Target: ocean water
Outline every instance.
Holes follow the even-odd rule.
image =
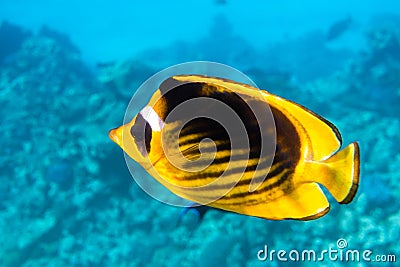
[[[0,5],[0,148],[0,266],[247,266],[306,266],[318,264],[322,266],[341,266],[347,263],[353,266],[395,266],[400,259],[400,182],[400,146],[400,3],[394,0],[344,1],[247,1],[220,0],[188,1],[127,1],[1,0]],[[361,183],[355,199],[348,205],[338,205],[330,196],[331,210],[326,216],[314,221],[272,221],[209,209],[201,220],[193,211],[182,216],[182,208],[166,205],[147,195],[132,178],[125,163],[123,152],[108,137],[108,131],[122,123],[127,105],[139,86],[158,71],[175,64],[197,60],[218,62],[232,66],[247,75],[261,88],[304,105],[334,123],[342,133],[344,146],[353,141],[359,141],[361,150]]]

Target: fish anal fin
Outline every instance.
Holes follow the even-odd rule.
[[[298,220],[311,220],[316,219],[326,214],[329,210],[330,206],[323,192],[317,183],[305,183],[299,185],[295,190],[272,201],[252,206],[245,207],[244,213],[250,215],[268,219],[277,220],[291,219]]]
[[[326,160],[319,162],[308,162],[306,169],[308,169],[307,173],[311,174],[307,177],[304,178],[307,180],[312,179],[312,181],[322,184],[332,195],[339,203],[344,204],[350,203],[355,196],[358,188],[360,171],[359,150],[358,142],[354,142],[342,150],[341,150]]]

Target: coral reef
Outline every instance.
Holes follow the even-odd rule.
[[[26,40],[31,34],[30,32],[16,25],[10,23],[6,21],[3,21],[0,26],[0,65],[8,62],[6,61],[11,61],[14,53],[19,50],[24,40]]]
[[[203,46],[212,44],[215,38],[208,36],[192,46],[186,43],[165,49],[173,52],[169,55],[160,51],[147,52],[134,60],[99,64],[97,72],[89,69],[82,60],[79,50],[70,41],[67,36],[45,27],[36,34],[26,34],[25,30],[6,24],[0,28],[0,38],[4,37],[4,28],[11,29],[10,49],[0,50],[0,60],[13,53],[12,60],[0,65],[0,107],[2,136],[0,143],[3,152],[0,158],[0,230],[0,266],[239,266],[280,266],[280,262],[259,262],[256,253],[266,245],[273,249],[314,249],[318,251],[335,247],[339,238],[347,239],[349,249],[372,249],[374,254],[394,254],[400,257],[399,237],[400,229],[400,214],[396,197],[400,191],[400,175],[396,167],[400,165],[398,129],[400,125],[397,105],[400,95],[400,37],[397,27],[374,28],[368,33],[369,43],[368,50],[340,70],[336,63],[320,71],[314,70],[323,63],[318,62],[310,66],[313,75],[304,74],[308,83],[301,83],[295,77],[302,76],[300,66],[308,61],[302,49],[292,52],[301,64],[285,70],[286,58],[275,61],[276,71],[261,66],[256,58],[264,58],[229,30],[229,23],[222,18],[210,29],[210,36],[223,27],[225,35],[217,36],[222,43],[212,51],[206,51]],[[134,183],[125,165],[122,153],[107,137],[108,130],[121,123],[127,101],[137,87],[159,68],[184,59],[212,59],[235,64],[246,71],[262,88],[297,101],[328,118],[340,128],[347,144],[352,139],[361,141],[362,167],[361,185],[356,199],[345,208],[333,203],[330,213],[319,220],[307,222],[287,221],[270,221],[213,210],[208,211],[202,220],[186,220],[176,225],[181,209],[165,205],[149,197]],[[307,47],[320,37],[310,34],[307,38],[277,45],[269,53],[282,55],[281,48],[288,49],[300,43]],[[313,55],[323,57],[336,55],[321,44],[313,46]],[[288,262],[287,266],[309,266],[311,262]],[[221,55],[226,43],[232,43],[231,53]],[[342,262],[326,262],[327,266],[340,266]],[[151,58],[163,54],[157,65]],[[195,56],[194,52],[207,53],[205,57]]]

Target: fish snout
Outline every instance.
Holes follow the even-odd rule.
[[[119,128],[115,128],[109,131],[109,138],[114,142],[120,146],[122,145],[122,127],[117,127]]]

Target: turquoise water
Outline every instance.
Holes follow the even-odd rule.
[[[0,160],[0,266],[309,266],[314,262],[289,259],[290,251],[315,250],[319,259],[323,250],[328,251],[320,265],[331,266],[344,266],[346,250],[358,250],[361,260],[349,263],[353,266],[370,265],[363,255],[372,260],[400,258],[399,172],[400,56],[400,4],[396,1],[337,1],[331,5],[321,1],[282,1],[273,3],[250,0],[245,2],[216,0],[175,2],[159,1],[135,3],[131,1],[49,1],[3,0],[0,5],[0,72],[1,155]],[[183,209],[161,203],[145,194],[130,176],[122,151],[108,138],[108,131],[122,123],[126,108],[136,89],[153,74],[171,65],[194,60],[217,61],[234,67],[246,74],[261,88],[304,105],[333,122],[341,131],[345,144],[359,140],[361,148],[361,183],[356,197],[350,205],[338,205],[330,197],[332,208],[326,216],[314,221],[271,221],[210,209],[199,222],[195,213],[189,212],[178,222]],[[266,245],[270,251],[286,250],[287,263],[277,258],[277,252],[263,261],[256,256]],[[337,250],[338,258],[328,256],[330,250]],[[393,262],[380,263],[375,266],[396,266]],[[341,249],[343,238],[348,245]]]

